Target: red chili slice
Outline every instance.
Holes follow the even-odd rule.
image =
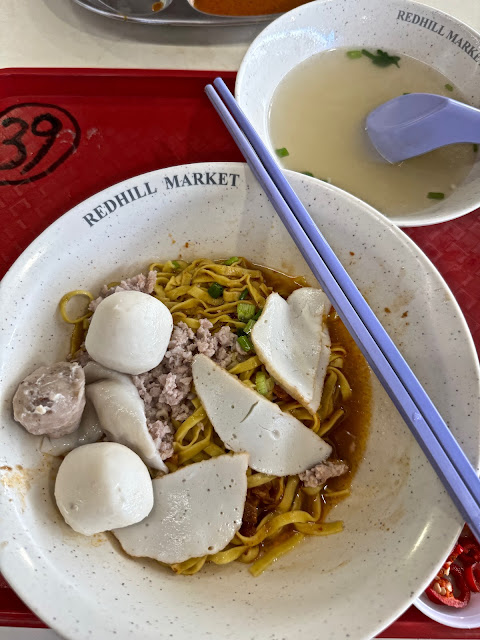
[[[480,562],[477,562],[468,566],[464,570],[464,577],[470,589],[475,592],[480,592]]]
[[[465,536],[460,538],[459,542],[463,548],[463,552],[460,554],[459,558],[464,564],[469,565],[480,562],[480,546],[476,540],[473,536]]]
[[[450,563],[451,564],[452,563],[460,556],[464,553],[464,546],[459,543],[457,543],[448,558],[446,564]]]
[[[451,583],[445,577],[436,578],[426,590],[425,592],[427,596],[432,602],[456,608],[462,608],[466,607],[470,600],[470,591],[461,568],[454,564],[450,565],[450,575],[453,579],[459,595],[455,597]]]

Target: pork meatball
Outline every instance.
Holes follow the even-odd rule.
[[[52,438],[62,437],[75,431],[79,426],[85,403],[85,377],[82,367],[76,363],[61,362],[38,368],[21,382],[13,398],[14,417],[26,430],[34,435],[46,435]]]

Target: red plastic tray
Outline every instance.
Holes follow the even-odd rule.
[[[242,159],[235,145],[204,94],[204,85],[219,74],[212,72],[56,69],[14,69],[0,71],[0,212],[3,231],[0,235],[0,277],[34,238],[63,213],[89,196],[121,180],[148,171],[177,164],[207,161],[237,161]],[[427,254],[443,275],[457,298],[470,326],[477,348],[480,348],[480,215],[478,211],[457,220],[432,227],[408,229],[407,233]],[[436,624],[412,607],[379,637],[388,638],[480,638],[480,630],[455,630]],[[44,626],[0,578],[0,625],[38,627]],[[236,74],[222,72],[223,76],[232,88]]]

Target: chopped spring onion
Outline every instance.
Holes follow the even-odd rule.
[[[401,95],[410,95],[410,92],[405,92]]]
[[[249,320],[243,330],[244,334],[246,335],[250,334],[251,331],[256,322],[253,318]]]
[[[245,288],[241,293],[239,299],[239,300],[243,300],[249,295],[249,291],[248,288]]]
[[[302,174],[310,177],[314,177],[314,174],[308,171],[304,171],[303,173],[302,171]]]
[[[254,317],[256,312],[256,308],[254,304],[243,302],[239,302],[237,306],[237,317],[240,322],[247,322]]]
[[[430,192],[427,194],[427,198],[437,200],[443,200],[445,196],[445,194],[441,192]]]
[[[260,310],[256,312],[252,319],[255,321],[257,321],[261,315],[262,311],[263,310]]]
[[[479,149],[479,145],[476,143],[474,143],[473,146],[473,152],[476,153],[477,153]]]
[[[212,283],[208,289],[208,293],[212,298],[216,299],[222,296],[224,288],[223,286],[218,283],[214,282],[215,283]]]
[[[237,340],[241,348],[246,352],[250,351],[253,349],[253,345],[249,337],[245,335],[243,335],[239,337],[238,336]]]
[[[288,150],[284,147],[282,148],[276,149],[276,152],[277,156],[281,158],[289,156],[289,154]]]
[[[266,396],[273,390],[274,384],[273,380],[267,376],[263,371],[257,371],[255,381],[256,391],[262,395]]]
[[[362,51],[360,50],[351,50],[346,52],[346,54],[348,58],[353,59],[357,59],[362,57]]]
[[[237,257],[232,257],[230,258],[224,262],[224,265],[229,266],[239,261],[239,258]]]
[[[172,260],[172,264],[176,270],[182,269],[181,268],[181,266],[179,262],[175,260]]]
[[[386,52],[379,49],[377,50],[376,54],[374,54],[365,49],[362,49],[361,53],[365,56],[371,59],[372,63],[378,66],[382,67],[386,67],[394,64],[399,68],[398,62],[401,58],[398,56],[391,56]]]
[[[453,86],[451,84],[447,83],[446,85],[445,83],[445,89],[451,92],[454,90]]]

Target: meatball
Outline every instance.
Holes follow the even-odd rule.
[[[85,379],[84,372],[81,366],[74,362],[60,362],[52,365],[38,368],[21,382],[13,398],[14,417],[26,430],[35,435],[46,435],[53,438],[57,438],[71,433],[78,428],[85,404]]]

